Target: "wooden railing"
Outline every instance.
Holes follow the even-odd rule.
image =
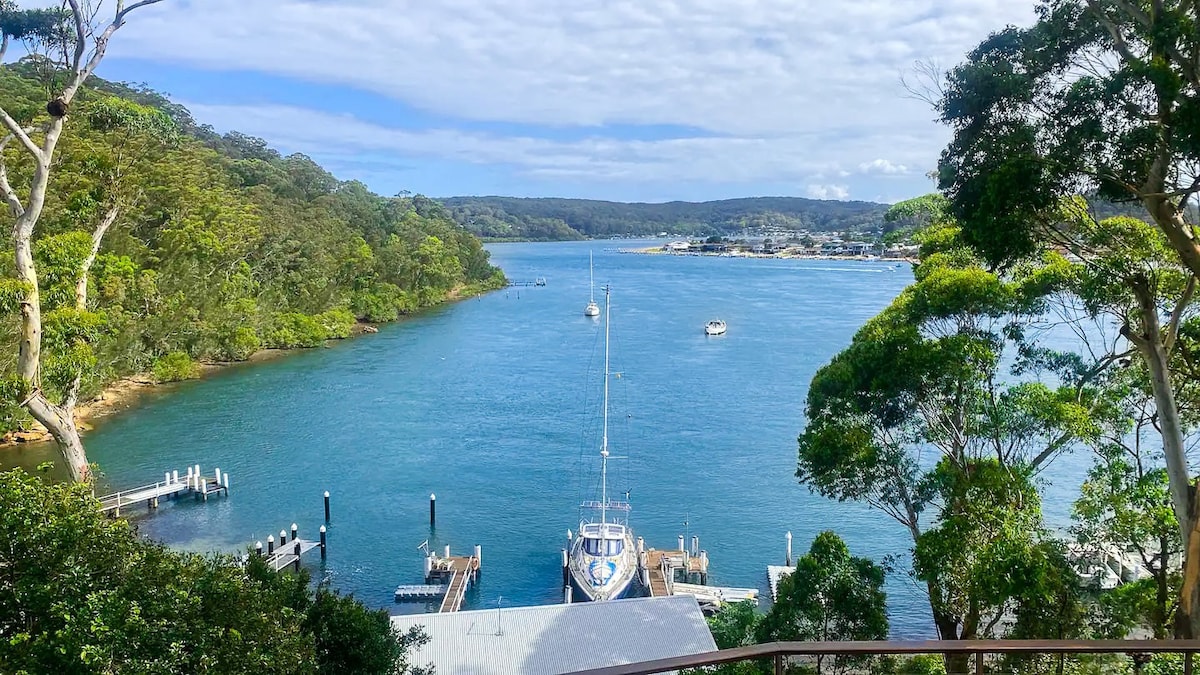
[[[971,663],[970,670],[962,671],[967,675],[988,673],[986,657],[996,655],[1082,655],[1125,654],[1133,660],[1133,673],[1141,672],[1142,665],[1153,654],[1183,654],[1183,675],[1193,675],[1193,653],[1200,652],[1200,640],[964,640],[960,641],[905,641],[777,642],[684,656],[578,671],[572,675],[643,675],[756,660],[772,663],[774,674],[783,675],[789,657],[821,657],[834,656],[863,657],[893,655],[956,655],[964,657]]]

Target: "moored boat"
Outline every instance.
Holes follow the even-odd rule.
[[[721,335],[725,333],[727,329],[725,321],[718,319],[707,322],[705,326],[705,333],[710,336]]]
[[[629,502],[609,499],[607,485],[607,470],[609,457],[608,434],[609,381],[611,376],[609,368],[609,344],[610,288],[605,286],[605,333],[603,427],[600,453],[601,461],[600,500],[584,501],[581,505],[582,516],[576,535],[571,542],[568,563],[572,601],[602,601],[626,597],[636,586],[638,560],[632,532],[627,522],[630,507]]]

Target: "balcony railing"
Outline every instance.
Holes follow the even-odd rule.
[[[790,660],[796,658],[813,660],[820,657],[848,657],[911,656],[926,654],[960,656],[965,669],[949,675],[981,675],[992,672],[988,657],[1012,656],[1061,655],[1063,659],[1089,655],[1125,655],[1129,660],[1127,669],[1096,672],[1125,672],[1140,673],[1144,664],[1155,654],[1179,654],[1182,658],[1182,675],[1193,675],[1193,653],[1200,652],[1200,640],[964,640],[960,641],[908,641],[778,642],[606,667],[577,672],[572,675],[644,675],[750,661],[761,661],[772,665],[775,675],[782,675]],[[851,672],[872,672],[869,666]]]

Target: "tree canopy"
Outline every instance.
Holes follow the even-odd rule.
[[[186,361],[242,360],[262,348],[317,346],[327,339],[349,336],[355,320],[388,321],[451,297],[496,287],[504,281],[476,237],[458,225],[438,203],[423,197],[380,197],[355,181],[339,181],[303,154],[283,157],[261,140],[233,132],[221,136],[197,124],[186,110],[154,92],[92,78],[74,105],[82,113],[65,126],[34,247],[46,326],[41,385],[53,401],[62,401],[79,375],[81,401],[95,394],[105,382],[120,375],[152,371],[170,380],[195,371]],[[46,95],[37,64],[27,59],[0,69],[0,101],[24,124],[44,119]],[[10,363],[0,414],[0,431],[27,428],[32,421],[19,406],[29,387],[13,379]],[[8,265],[2,290],[5,330],[0,333],[0,349],[15,351],[16,299],[22,293]],[[3,151],[16,190],[26,189],[28,164],[11,144]],[[85,276],[78,272],[92,248],[93,229],[110,213],[116,213]],[[86,304],[76,307],[77,287],[86,289]]]
[[[139,537],[128,521],[104,517],[88,486],[81,484],[49,484],[18,470],[0,473],[0,537],[6,542],[0,553],[0,658],[6,673],[325,673],[394,674],[408,671],[404,653],[425,639],[418,631],[402,635],[392,627],[386,611],[369,609],[354,599],[310,584],[308,574],[274,573],[255,555],[244,561],[234,556],[181,553]]]

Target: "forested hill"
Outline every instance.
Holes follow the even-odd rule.
[[[154,370],[163,380],[189,375],[199,360],[239,360],[262,348],[312,346],[350,333],[356,319],[387,321],[458,294],[503,284],[503,275],[491,265],[478,239],[455,223],[439,203],[422,197],[386,198],[372,193],[361,183],[340,181],[304,155],[282,156],[261,140],[234,133],[219,135],[193,120],[187,110],[157,93],[93,79],[73,104],[58,151],[45,209],[34,242],[45,322],[43,387],[60,391],[76,366],[85,365],[84,394],[117,375]],[[0,101],[23,124],[44,118],[48,96],[32,62],[0,68]],[[76,310],[76,278],[91,247],[93,229],[114,209],[117,215],[89,275],[85,311]],[[30,164],[14,142],[4,149],[14,186],[27,185]],[[9,328],[0,339],[4,381],[11,382],[17,334]],[[4,391],[6,425],[21,422],[14,391]],[[0,252],[4,273],[14,275],[12,250]],[[16,322],[15,306],[3,306],[10,327]],[[13,218],[4,208],[0,228],[9,231]]]
[[[878,232],[888,206],[871,202],[822,200],[788,197],[759,197],[702,202],[626,203],[577,199],[490,197],[454,197],[441,200],[459,224],[480,236],[489,239],[557,240],[655,234],[661,232],[692,235],[730,234],[747,228],[772,226],[795,230]]]

